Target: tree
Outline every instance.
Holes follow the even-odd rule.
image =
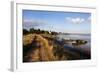
[[[30,30],[30,33],[34,33],[35,31],[34,27],[33,29],[32,27]]]
[[[23,29],[23,35],[25,35],[29,33],[30,32],[26,29]]]

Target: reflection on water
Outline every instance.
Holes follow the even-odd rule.
[[[78,34],[72,35],[74,34],[63,35],[61,34],[56,36],[62,39],[66,39],[69,40],[67,39],[76,40],[78,39],[83,40],[88,42],[86,44],[75,46],[78,48],[85,49],[83,50],[90,51],[91,45],[91,35],[89,34],[84,35],[86,34],[80,34],[76,35]],[[73,45],[69,45],[72,46],[73,48]]]

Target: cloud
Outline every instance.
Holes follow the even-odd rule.
[[[43,20],[24,20],[24,24],[31,25],[37,25],[37,26],[42,24],[46,24],[47,22]]]
[[[84,22],[86,20],[84,18],[76,17],[77,18],[66,17],[66,19],[67,21],[72,23],[75,24],[80,24]]]
[[[23,20],[23,26],[26,27],[33,27],[42,26],[48,24],[45,20],[36,20],[30,19],[27,19]]]

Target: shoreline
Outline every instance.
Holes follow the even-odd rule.
[[[77,41],[75,40],[64,40],[64,38],[61,42],[61,40],[57,40],[56,35],[52,35],[48,34],[49,35],[45,34],[33,34],[35,33],[31,34],[25,35],[23,37],[23,44],[24,48],[22,49],[25,49],[25,45],[30,44],[32,45],[29,46],[33,45],[36,46],[34,45],[38,43],[39,45],[40,43],[38,42],[34,44],[32,44],[32,42],[35,36],[37,36],[38,39],[36,40],[40,40],[42,37],[44,40],[48,42],[45,42],[49,44],[47,46],[49,47],[45,49],[44,48],[45,54],[47,52],[46,49],[48,49],[48,52],[47,55],[49,53],[52,57],[53,58],[46,60],[48,59],[44,59],[40,60],[39,59],[35,61],[52,61],[67,60],[77,60],[86,59],[90,59],[90,57],[91,59],[90,54],[88,54],[82,50],[80,50],[74,47],[75,48],[68,46],[68,44],[67,46],[68,42]],[[25,61],[25,56],[27,55],[28,49],[25,54],[24,50],[23,52],[24,52],[23,56],[24,62],[28,62],[29,62],[28,58],[27,61]],[[80,44],[82,44],[82,42],[80,43],[80,41],[83,41],[83,40],[76,40],[79,42],[78,46]],[[66,44],[67,45],[65,48],[64,44]],[[46,44],[42,46],[42,47],[46,46]],[[44,42],[43,41],[43,40],[40,41],[42,41],[41,44]],[[40,50],[43,51],[43,49]],[[32,52],[33,56],[34,56],[34,55]],[[50,48],[51,45],[51,50]],[[41,38],[39,38],[40,36]],[[30,47],[29,49],[31,49]],[[38,53],[40,53],[39,51]],[[47,54],[44,55],[45,56]],[[27,50],[27,47],[26,48]]]

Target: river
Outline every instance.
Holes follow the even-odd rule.
[[[87,43],[82,45],[77,46],[75,47],[74,45],[75,48],[84,50],[85,51],[90,53],[91,49],[91,35],[89,34],[66,34],[68,35],[63,34],[60,34],[56,36],[59,37],[61,39],[68,39],[77,40],[78,39],[87,41]],[[66,44],[67,46],[69,45],[67,44]],[[73,45],[70,46],[73,47]]]

